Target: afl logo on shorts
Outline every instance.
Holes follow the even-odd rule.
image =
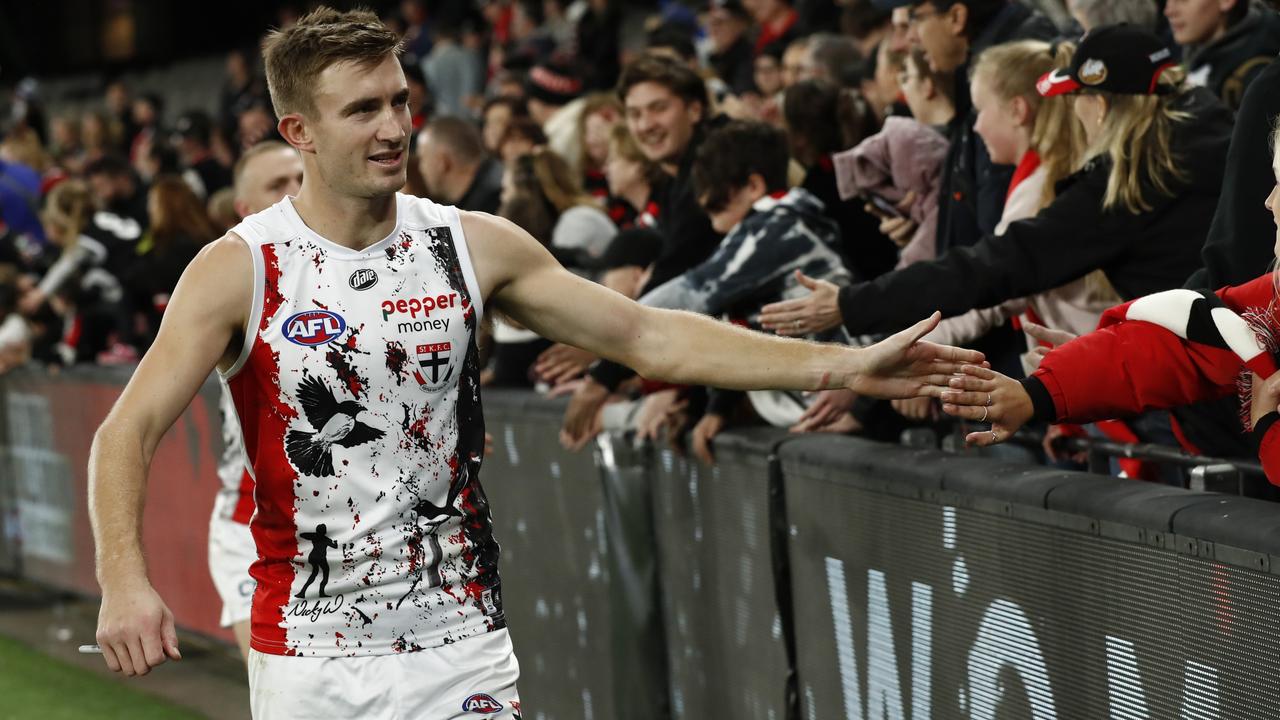
[[[367,268],[357,270],[350,275],[349,280],[350,288],[360,291],[369,289],[376,285],[378,281],[378,277],[375,271]]]
[[[503,705],[491,696],[484,693],[479,693],[469,696],[462,704],[462,709],[465,712],[484,713],[495,713],[503,710]]]
[[[289,341],[299,345],[311,347],[325,344],[339,337],[345,331],[345,321],[339,314],[327,310],[308,310],[290,316],[284,323],[283,334]]]

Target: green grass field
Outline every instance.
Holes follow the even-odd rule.
[[[204,716],[191,710],[154,697],[138,690],[50,658],[8,638],[0,637],[0,720],[65,720],[118,718],[132,720],[200,718]]]

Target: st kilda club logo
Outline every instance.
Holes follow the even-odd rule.
[[[308,347],[313,347],[327,343],[341,336],[346,327],[344,319],[336,313],[328,310],[313,309],[297,313],[284,320],[283,333],[286,339],[296,344]]]
[[[422,391],[426,392],[441,388],[450,380],[453,371],[451,342],[446,342],[416,345],[416,358],[420,368],[414,370],[414,376]]]
[[[378,281],[378,276],[374,270],[365,268],[355,270],[349,277],[349,285],[352,289],[360,291],[366,290],[375,286]]]

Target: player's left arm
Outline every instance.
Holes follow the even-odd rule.
[[[923,342],[918,339],[937,325],[937,315],[872,347],[862,349],[781,338],[747,330],[698,314],[644,307],[611,290],[577,277],[562,268],[538,242],[511,222],[483,214],[463,213],[463,225],[486,302],[544,337],[575,346],[631,367],[644,377],[676,383],[707,385],[730,389],[771,388],[805,390],[846,387],[863,394],[881,397],[938,396],[961,364],[982,362],[982,353]]]

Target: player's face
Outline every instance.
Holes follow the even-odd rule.
[[[242,217],[257,213],[270,207],[287,195],[296,196],[300,189],[303,176],[303,162],[298,152],[290,147],[265,152],[251,158],[242,171],[240,187],[237,197],[237,211]]]
[[[316,118],[310,121],[317,165],[326,184],[340,193],[361,198],[381,197],[392,194],[401,188],[406,180],[407,151],[412,125],[408,106],[409,90],[400,64],[394,56],[389,56],[373,68],[345,61],[331,65],[318,75],[315,92]]]

